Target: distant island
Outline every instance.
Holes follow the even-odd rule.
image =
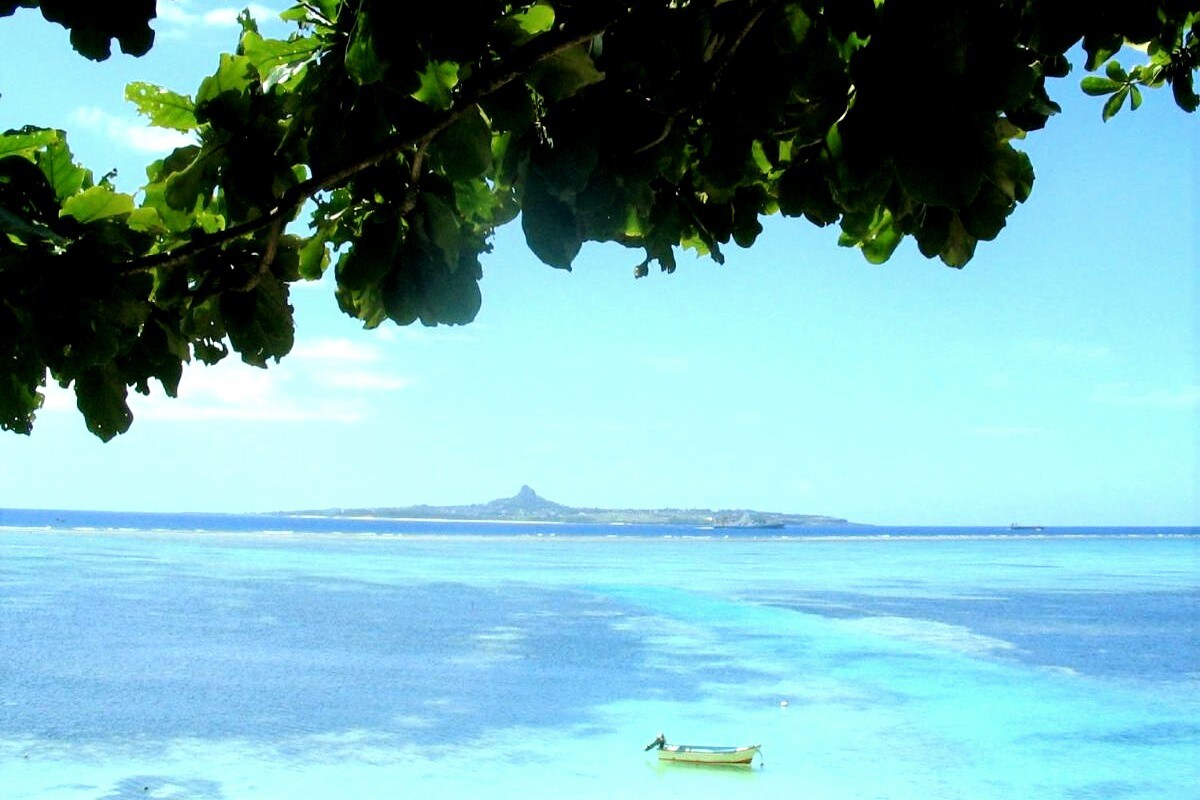
[[[830,516],[756,511],[748,509],[730,509],[718,510],[698,508],[626,509],[578,508],[563,505],[543,498],[527,485],[523,485],[516,495],[478,504],[451,506],[423,505],[350,509],[331,509],[289,512],[303,515],[368,517],[386,519],[429,519],[475,521],[503,521],[620,524],[672,524],[719,528],[772,528],[807,526],[852,525],[847,520]]]

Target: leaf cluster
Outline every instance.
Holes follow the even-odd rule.
[[[1096,71],[1103,65],[1105,76],[1090,75],[1081,79],[1081,88],[1088,95],[1107,98],[1102,109],[1102,119],[1107,121],[1119,112],[1128,100],[1131,111],[1139,108],[1143,99],[1141,88],[1158,88],[1169,84],[1176,103],[1185,112],[1194,112],[1200,105],[1193,78],[1200,65],[1200,11],[1188,9],[1187,3],[1170,4],[1155,17],[1142,7],[1138,26],[1131,22],[1125,42],[1132,42],[1146,53],[1148,60],[1127,70],[1114,58],[1123,41],[1096,37],[1085,41],[1088,53],[1087,70]]]
[[[924,255],[961,268],[981,241],[993,239],[1033,187],[1033,166],[1014,144],[1057,112],[1045,80],[1068,73],[1067,50],[1082,40],[1091,70],[1107,63],[1105,78],[1085,78],[1084,92],[1110,95],[1105,119],[1125,102],[1141,104],[1141,88],[1170,84],[1181,107],[1195,109],[1196,14],[1177,1],[1095,4],[1032,0],[963,3],[955,0],[448,0],[420,5],[378,0],[303,0],[282,14],[295,28],[286,39],[265,38],[245,12],[237,45],[191,95],[144,83],[130,84],[126,95],[151,124],[190,134],[194,142],[151,164],[141,191],[124,195],[74,162],[62,131],[28,128],[0,134],[0,427],[28,433],[47,378],[73,388],[89,429],[106,439],[129,428],[128,389],[149,392],[151,379],[173,396],[188,360],[213,363],[233,352],[257,367],[287,355],[294,337],[289,285],[333,272],[339,308],[365,324],[465,324],[480,309],[481,262],[495,228],[518,217],[531,251],[549,266],[568,269],[586,241],[615,242],[632,249],[634,275],[674,270],[684,248],[721,262],[730,243],[749,248],[762,231],[761,218],[774,213],[841,228],[840,242],[880,264],[909,236]],[[74,46],[89,57],[104,57],[112,38],[136,52],[154,3],[111,6],[41,2],[44,15],[71,25]],[[1150,64],[1126,72],[1109,59],[1124,40],[1146,42]]]

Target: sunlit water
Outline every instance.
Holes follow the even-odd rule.
[[[1200,536],[1165,536],[698,539],[641,535],[431,537],[142,531],[27,530],[11,525],[0,532],[0,796],[8,800],[183,798],[568,797],[804,798],[1192,800],[1200,796]],[[764,762],[749,769],[661,765],[642,749],[661,729],[672,742],[763,745]]]

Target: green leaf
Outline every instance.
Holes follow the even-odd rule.
[[[1126,86],[1117,92],[1105,103],[1102,114],[1102,120],[1107,121],[1117,114],[1120,110],[1126,98],[1129,94],[1129,87]]]
[[[131,229],[145,232],[160,233],[166,232],[166,228],[157,210],[150,206],[143,206],[133,210],[127,220],[127,224]]]
[[[221,148],[206,151],[197,149],[193,161],[184,168],[171,174],[166,180],[163,198],[170,207],[182,211],[191,211],[195,206],[198,198],[210,198],[217,178],[221,155],[225,154]]]
[[[918,222],[913,234],[917,241],[919,250],[926,258],[932,258],[939,255],[949,242],[951,221],[955,215],[948,209],[939,207],[925,206],[918,218]]]
[[[1023,202],[1029,197],[1035,177],[1032,163],[1027,154],[1005,144],[997,153],[988,176],[998,189],[1015,202]]]
[[[793,39],[797,43],[802,42],[807,36],[812,24],[812,19],[802,9],[799,3],[790,3],[785,6],[784,11],[788,23],[788,27]]]
[[[514,81],[483,99],[482,104],[493,129],[497,131],[522,131],[533,126],[536,116],[533,99],[530,94],[530,89],[522,82]]]
[[[133,82],[126,85],[125,98],[137,106],[139,113],[147,117],[153,126],[187,132],[199,127],[195,114],[195,106],[191,98],[149,83]]]
[[[550,30],[555,20],[555,11],[550,5],[543,3],[537,3],[525,11],[514,15],[513,18],[527,35],[535,35]]]
[[[299,266],[300,276],[306,280],[317,280],[323,275],[329,264],[331,259],[326,236],[322,234],[318,234],[309,238],[300,249],[299,258]]]
[[[379,57],[374,39],[370,15],[365,11],[358,11],[345,56],[346,71],[355,82],[361,85],[365,85],[377,82],[384,76],[388,64]]]
[[[391,269],[403,238],[403,233],[400,222],[394,216],[381,212],[374,212],[362,224],[361,232],[348,252],[341,256],[335,269],[336,279],[340,287],[353,291],[360,291],[379,282]]]
[[[105,186],[95,186],[67,199],[63,204],[61,215],[73,217],[83,223],[87,223],[106,218],[131,213],[135,207],[132,195],[115,192]]]
[[[876,265],[885,263],[891,256],[903,238],[903,235],[893,224],[880,229],[874,237],[863,243],[862,248],[863,253],[868,262]]]
[[[437,197],[430,194],[423,198],[426,237],[442,254],[446,266],[451,272],[457,268],[460,251],[460,231],[457,217],[454,211]]]
[[[839,246],[859,246],[867,260],[873,264],[882,264],[888,260],[903,238],[903,234],[896,224],[894,217],[889,209],[878,209],[873,213],[849,213],[844,216],[842,222],[843,232],[839,237]]]
[[[1200,104],[1200,95],[1195,93],[1192,72],[1181,71],[1173,76],[1171,83],[1173,96],[1179,108],[1190,113],[1196,111]]]
[[[1105,72],[1109,79],[1116,82],[1123,83],[1128,81],[1128,75],[1121,65],[1116,61],[1108,61]]]
[[[40,223],[27,220],[11,212],[0,206],[0,230],[22,243],[28,244],[34,241],[47,241],[62,246],[68,244],[69,240],[61,236],[48,227]]]
[[[1136,110],[1141,106],[1143,99],[1142,92],[1137,86],[1131,85],[1130,88],[1131,106],[1131,110]]]
[[[447,177],[453,181],[475,178],[485,173],[492,164],[491,131],[487,123],[476,108],[472,108],[434,140],[431,148]]]
[[[582,247],[582,238],[578,229],[578,222],[573,209],[535,184],[526,184],[523,197],[521,220],[527,243],[536,256],[545,263],[553,267],[570,270],[572,261]]]
[[[1089,34],[1084,37],[1083,46],[1088,55],[1085,66],[1088,71],[1093,71],[1106,62],[1121,49],[1125,39],[1118,34],[1103,34],[1093,35]]]
[[[455,197],[455,206],[460,217],[465,221],[484,225],[503,224],[497,218],[502,200],[503,194],[496,191],[483,179],[468,180],[454,183]]]
[[[532,83],[541,94],[552,101],[562,100],[575,94],[583,88],[603,80],[605,74],[597,70],[585,45],[578,45],[541,62],[531,73]]]
[[[448,109],[453,103],[452,89],[458,82],[458,64],[451,62],[430,62],[419,74],[420,88],[411,96],[419,101],[438,109]]]
[[[838,220],[842,210],[833,197],[828,182],[817,166],[811,163],[805,162],[790,166],[780,178],[777,185],[777,198],[780,210],[786,216],[806,216],[812,223],[822,226]]]
[[[323,26],[335,23],[339,6],[342,0],[309,0],[311,1],[298,4],[282,12],[279,17],[283,20],[317,26]]]
[[[36,153],[35,162],[46,177],[60,202],[92,184],[92,172],[74,163],[72,155],[64,139],[59,139]]]
[[[104,441],[108,441],[118,434],[126,432],[134,419],[126,403],[127,391],[124,382],[112,367],[96,367],[80,374],[75,381],[75,390],[78,408],[84,417],[88,430]]]
[[[238,95],[244,94],[255,81],[255,72],[249,59],[244,56],[221,53],[217,72],[202,81],[196,95],[194,102],[195,107],[199,108],[223,94],[228,92]]]
[[[27,326],[22,324],[5,303],[0,303],[0,362],[5,368],[0,373],[0,429],[25,434],[30,434],[35,413],[42,405],[43,397],[38,390],[45,385],[46,366],[36,353],[36,346]]]
[[[1081,84],[1081,88],[1083,92],[1091,96],[1098,96],[1107,95],[1117,91],[1122,84],[1110,79],[1097,76],[1089,76],[1082,79]]]
[[[31,126],[18,131],[8,131],[0,136],[0,158],[12,155],[19,155],[31,158],[37,150],[50,146],[62,139],[62,132],[53,129],[35,128]]]
[[[34,162],[23,156],[9,155],[0,158],[0,208],[7,208],[30,220],[39,220],[50,225],[59,218],[61,209],[53,188],[44,172]]]
[[[295,36],[287,40],[265,39],[256,32],[247,32],[242,36],[241,49],[255,67],[266,89],[281,84],[291,88],[301,77],[305,68],[320,50],[320,43],[316,37],[310,36],[305,37]]]
[[[966,231],[958,215],[954,214],[950,220],[946,236],[945,244],[939,254],[942,260],[946,265],[957,268],[965,266],[973,256],[978,241]]]
[[[969,234],[977,239],[990,241],[995,238],[1004,227],[1008,216],[1015,206],[1006,192],[993,184],[985,182],[974,200],[960,214],[963,227]]]
[[[220,298],[220,310],[233,348],[241,354],[243,361],[254,366],[265,367],[269,358],[277,362],[290,351],[294,342],[294,327],[291,307],[288,301],[288,286],[268,274],[249,292],[226,291]]]

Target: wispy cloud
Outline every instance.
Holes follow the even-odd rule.
[[[248,8],[252,16],[257,20],[271,19],[277,17],[279,12],[263,5],[252,3],[247,6],[229,6],[214,8],[203,11],[195,11],[191,10],[195,4],[186,0],[168,0],[158,5],[157,16],[160,21],[179,27],[194,27],[198,26],[217,27],[231,27],[237,25],[237,16],[244,8]]]
[[[277,16],[279,12],[264,6],[252,3],[245,7],[225,7],[211,10],[200,15],[203,24],[211,26],[225,26],[230,27],[237,25],[237,16],[246,7],[254,19],[265,19]]]
[[[1045,339],[1030,340],[1026,345],[1026,349],[1031,353],[1038,356],[1064,361],[1078,362],[1083,361],[1098,361],[1106,359],[1112,355],[1108,347],[1101,345]]]
[[[211,367],[196,362],[186,366],[176,399],[167,397],[155,381],[148,397],[130,391],[128,403],[137,420],[202,421],[239,421],[286,424],[304,422],[359,423],[372,414],[371,396],[375,393],[400,391],[416,384],[411,378],[389,372],[382,351],[373,345],[339,338],[324,338],[298,344],[290,355],[279,364],[264,370],[245,365],[234,355]],[[46,388],[42,412],[75,412],[75,392],[52,385]]]
[[[136,417],[142,419],[197,421],[209,420],[255,421],[281,423],[316,421],[351,423],[361,421],[363,410],[340,399],[301,397],[296,393],[287,391],[293,383],[292,376],[283,368],[259,370],[231,360],[209,367],[194,365],[186,370],[180,385],[179,398],[172,399],[158,393],[148,397],[131,396],[130,405]]]
[[[282,389],[288,378],[279,370],[259,370],[231,360],[212,366],[193,365],[185,369],[177,398],[169,398],[152,382],[152,392],[148,397],[130,391],[127,401],[136,420],[205,421],[251,421],[290,423],[322,420],[343,423],[359,422],[363,416],[362,409],[326,399],[303,404]],[[74,391],[51,384],[46,388],[43,412],[74,412],[76,405]]]
[[[72,120],[77,125],[103,134],[114,143],[147,153],[167,153],[175,148],[195,143],[194,136],[177,131],[160,128],[151,127],[133,118],[120,117],[95,107],[81,107],[72,112]]]
[[[1126,384],[1109,384],[1097,387],[1090,398],[1092,402],[1103,405],[1173,410],[1189,410],[1200,408],[1200,385],[1190,385],[1173,389],[1159,388],[1145,389]]]
[[[383,360],[383,353],[374,345],[342,338],[326,338],[298,344],[288,358],[291,366],[301,369],[316,383],[327,388],[367,391],[396,391],[413,385],[414,381],[405,377],[389,374]],[[362,368],[369,365],[370,369]]]
[[[348,371],[329,374],[318,380],[324,385],[333,388],[361,390],[374,390],[393,391],[403,389],[411,386],[413,382],[407,379],[383,374],[363,371]]]
[[[378,362],[382,356],[377,348],[369,344],[342,338],[325,338],[297,344],[289,357],[296,359],[306,359],[361,363],[369,363]]]

